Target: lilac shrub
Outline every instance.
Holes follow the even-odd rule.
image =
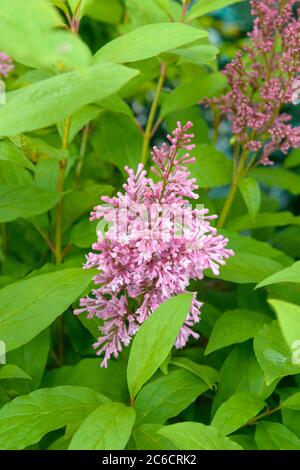
[[[227,248],[228,240],[217,233],[216,229],[209,223],[217,216],[208,214],[208,210],[202,207],[192,208],[188,199],[197,200],[195,179],[191,178],[187,166],[195,162],[189,153],[195,147],[191,142],[194,135],[187,132],[193,126],[190,121],[183,127],[179,121],[172,135],[167,136],[170,145],[164,144],[159,148],[153,147],[152,157],[154,164],[152,170],[157,181],[149,176],[141,163],[135,173],[132,169],[125,167],[128,177],[127,183],[123,185],[124,193],[119,192],[114,198],[103,197],[102,201],[107,204],[97,206],[92,213],[91,220],[99,219],[110,224],[105,234],[98,230],[98,240],[93,246],[94,251],[88,254],[85,269],[96,268],[99,272],[94,278],[95,288],[90,296],[81,299],[81,308],[76,310],[75,315],[86,311],[89,319],[97,317],[103,320],[100,337],[94,345],[98,355],[105,355],[101,366],[106,367],[111,356],[117,357],[123,346],[128,345],[140,326],[162,302],[174,295],[185,292],[191,279],[200,280],[204,278],[204,270],[210,269],[216,276],[219,272],[219,265],[224,265],[226,259],[233,255],[233,251]],[[195,293],[189,313],[176,341],[176,348],[183,348],[191,335],[196,339],[200,336],[191,329],[199,320],[201,304]]]
[[[233,61],[227,65],[224,72],[227,77],[230,88],[228,92],[219,98],[214,98],[207,101],[213,109],[218,113],[220,118],[227,116],[232,124],[232,131],[243,152],[252,154],[251,164],[273,165],[270,155],[276,150],[281,150],[285,155],[290,148],[297,148],[300,144],[300,127],[293,127],[290,122],[292,117],[287,113],[282,111],[282,107],[287,104],[293,102],[294,84],[300,72],[300,32],[299,7],[295,16],[294,11],[299,2],[292,0],[251,0],[251,13],[255,17],[253,30],[249,35],[249,42],[244,46],[243,51],[239,51]]]

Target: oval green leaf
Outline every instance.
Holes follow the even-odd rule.
[[[193,297],[193,293],[183,293],[168,300],[158,307],[158,308],[146,321],[141,327],[134,338],[129,358],[127,373],[128,384],[131,397],[135,397],[143,385],[155,372],[160,366],[166,358],[175,342],[181,328],[188,314]]]
[[[119,403],[109,403],[99,407],[90,414],[85,420],[74,435],[68,450],[120,450],[124,449],[130,437],[135,420],[135,413],[133,409]]]

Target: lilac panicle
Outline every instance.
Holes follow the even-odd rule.
[[[102,320],[101,335],[94,345],[98,355],[104,354],[102,366],[106,367],[110,356],[117,357],[123,346],[128,345],[140,326],[160,304],[172,296],[185,292],[191,279],[203,279],[203,271],[208,268],[215,274],[219,274],[219,265],[224,265],[227,258],[233,255],[233,251],[226,248],[228,240],[217,234],[216,229],[210,225],[210,220],[217,217],[207,215],[208,210],[204,208],[191,208],[187,198],[197,199],[195,179],[191,178],[187,166],[195,161],[188,153],[195,147],[191,142],[193,134],[188,133],[193,124],[189,122],[183,127],[179,121],[176,128],[168,137],[169,145],[165,143],[159,148],[153,147],[152,157],[154,165],[152,169],[155,175],[156,181],[148,177],[143,165],[139,165],[136,173],[127,167],[128,181],[123,185],[124,193],[119,192],[114,198],[102,197],[104,204],[97,206],[91,214],[91,220],[99,219],[109,224],[107,232],[98,231],[98,238],[93,247],[94,251],[88,254],[85,269],[97,268],[99,272],[94,278],[95,288],[90,296],[81,299],[81,308],[75,311],[75,315],[86,311],[89,320],[96,316]],[[200,336],[191,329],[199,321],[201,302],[194,296],[190,311],[176,341],[176,348],[182,348],[190,336],[196,337]]]
[[[242,147],[256,155],[256,162],[265,165],[273,165],[270,156],[275,150],[280,150],[286,154],[290,148],[300,147],[300,127],[292,127],[290,114],[280,112],[283,106],[294,101],[292,96],[296,93],[295,84],[300,93],[300,82],[299,78],[300,68],[300,8],[296,9],[298,13],[293,13],[299,2],[292,0],[251,0],[251,13],[255,17],[253,30],[249,35],[250,40],[243,50],[244,54],[240,51],[231,63],[227,65],[224,72],[227,77],[230,88],[229,92],[219,98],[205,101],[222,116],[226,116],[232,121],[232,132]]]
[[[0,78],[1,76],[5,78],[6,78],[10,72],[14,69],[14,65],[11,58],[6,54],[5,53],[0,51]]]

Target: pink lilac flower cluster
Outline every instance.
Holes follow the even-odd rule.
[[[293,102],[293,96],[300,71],[300,12],[299,3],[294,0],[251,0],[251,14],[255,16],[253,31],[249,33],[250,43],[244,47],[245,61],[243,52],[238,52],[233,61],[226,67],[224,72],[227,77],[230,87],[230,92],[218,98],[205,101],[222,116],[228,116],[232,123],[232,130],[237,140],[243,148],[257,154],[257,162],[266,165],[274,164],[269,157],[276,150],[280,150],[286,154],[290,148],[300,147],[300,127],[292,127],[290,114],[280,112],[283,105]]]
[[[11,58],[6,54],[5,53],[0,51],[0,76],[5,77],[7,77],[10,72],[14,69],[14,65]]]
[[[174,295],[185,292],[191,279],[199,280],[203,278],[203,271],[210,268],[215,275],[219,274],[219,265],[224,265],[227,258],[233,255],[233,251],[226,248],[228,240],[217,234],[216,229],[209,224],[216,216],[207,216],[208,210],[202,207],[192,208],[187,198],[197,199],[195,179],[192,178],[186,166],[194,162],[189,153],[195,146],[190,142],[194,135],[187,132],[192,126],[191,121],[183,126],[178,122],[177,127],[168,138],[170,145],[164,144],[159,148],[154,146],[152,154],[156,182],[148,177],[143,165],[139,165],[136,173],[127,167],[128,179],[124,186],[124,193],[119,192],[114,198],[102,197],[103,204],[96,207],[91,215],[91,220],[99,219],[108,223],[108,230],[98,232],[98,240],[93,246],[94,252],[88,254],[85,269],[97,268],[99,272],[94,278],[96,286],[91,295],[80,300],[81,309],[76,310],[75,314],[86,312],[89,319],[97,317],[103,320],[100,337],[94,345],[98,355],[105,355],[101,366],[106,367],[110,356],[117,357],[123,346],[128,345],[140,326],[162,302]],[[189,337],[199,338],[192,328],[199,320],[201,302],[194,296],[189,313],[174,345],[180,349],[186,344]]]

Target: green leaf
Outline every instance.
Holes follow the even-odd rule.
[[[268,285],[285,282],[300,283],[300,261],[297,261],[297,262],[290,266],[276,273],[265,279],[256,286],[256,288],[260,288]]]
[[[192,176],[197,178],[197,183],[200,188],[209,188],[221,186],[230,183],[232,176],[232,162],[227,158],[225,154],[216,149],[211,145],[202,144],[197,146],[192,152],[192,156],[196,158],[196,162],[191,169]]]
[[[189,422],[182,423],[179,423],[163,427],[158,432],[158,433],[170,440],[181,450],[241,450],[242,448],[228,438],[221,435],[218,430],[211,426],[207,426],[201,423]]]
[[[21,369],[15,365],[13,364],[8,364],[1,367],[0,372],[0,380],[5,379],[21,379],[32,380],[32,378]]]
[[[259,450],[300,450],[300,439],[283,425],[279,423],[267,422],[261,422],[256,426],[255,439]]]
[[[133,433],[135,442],[138,450],[174,450],[178,449],[170,440],[158,434],[158,431],[163,427],[156,424],[145,424],[135,428]]]
[[[193,5],[189,12],[187,16],[187,19],[189,22],[199,17],[218,9],[220,9],[232,4],[240,2],[242,0],[198,0]]]
[[[3,23],[1,25],[4,30],[4,32],[0,32],[4,35],[6,22],[11,26],[21,27],[23,22],[25,22],[35,15],[35,21],[31,23],[27,21],[29,24],[24,26],[31,28],[31,32],[37,31],[44,32],[52,28],[54,28],[62,24],[60,16],[55,8],[46,0],[32,0],[30,5],[20,0],[11,0],[10,3],[6,2],[2,6],[2,12],[1,19]],[[16,17],[16,11],[23,15],[21,18]]]
[[[245,203],[249,212],[250,216],[255,217],[259,211],[261,203],[261,194],[259,186],[257,182],[252,178],[243,178],[239,184],[239,188],[243,197]]]
[[[34,160],[39,160],[39,164],[46,159],[64,160],[69,157],[69,151],[67,150],[51,146],[51,145],[43,140],[38,138],[29,137],[23,134],[19,134],[10,138],[10,140],[26,154],[30,158]]]
[[[300,392],[298,392],[285,399],[282,403],[281,401],[281,405],[280,405],[282,409],[289,409],[293,410],[300,411]]]
[[[88,285],[92,277],[91,273],[86,272],[79,268],[74,268],[70,269],[66,269],[48,274],[44,274],[6,286],[0,292],[0,338],[6,342],[6,350],[8,351],[16,348],[29,341],[49,325],[68,308],[70,304],[76,300],[80,294]],[[17,326],[22,324],[22,328]]]
[[[208,270],[206,270],[206,276],[214,278],[217,278],[241,284],[250,283],[256,283],[258,282],[282,268],[282,264],[272,259],[263,256],[259,256],[243,252],[236,252],[234,256],[228,259],[225,266],[221,266],[219,275],[214,275]]]
[[[257,168],[250,173],[254,178],[260,182],[272,187],[278,187],[288,191],[294,195],[300,195],[300,176],[296,174],[291,171],[285,170],[281,168]]]
[[[87,105],[77,111],[71,116],[70,123],[70,127],[68,139],[69,145],[74,139],[80,130],[87,124],[92,121],[98,116],[101,111],[98,106],[92,105]],[[63,141],[63,139],[65,122],[64,121],[58,124],[58,128],[60,135]]]
[[[7,93],[7,105],[0,107],[0,136],[12,136],[22,132],[34,130],[56,124],[83,107],[116,92],[127,82],[137,75],[137,71],[120,65],[104,63],[106,64],[95,65],[78,71],[65,73],[40,81],[15,92]]]
[[[293,257],[300,258],[300,246],[299,242],[300,236],[300,227],[295,226],[291,226],[276,232],[272,238],[272,241],[276,247],[276,248],[280,249],[284,252]]]
[[[52,4],[59,8],[60,9],[65,13],[69,13],[69,12],[68,8],[66,4],[66,0],[51,0]]]
[[[97,101],[96,105],[105,110],[111,111],[114,113],[118,113],[123,114],[129,117],[134,118],[134,115],[132,111],[130,106],[121,98],[117,95],[112,95],[108,97],[101,100]]]
[[[188,314],[192,299],[194,294],[188,293],[184,293],[174,297],[161,304],[139,329],[134,339],[130,353],[127,372],[128,385],[131,397],[135,397],[143,385],[155,372],[165,360],[173,346],[181,328]]]
[[[93,0],[92,4],[87,6],[86,15],[96,20],[101,22],[110,24],[117,25],[121,22],[123,13],[123,6],[119,0],[110,0],[108,3],[107,0]]]
[[[211,367],[204,365],[196,363],[187,358],[183,357],[178,357],[174,356],[171,360],[170,363],[177,366],[187,370],[191,372],[203,380],[204,384],[205,383],[211,390],[218,380],[219,373]]]
[[[78,428],[78,423],[74,424],[68,425],[67,424],[65,434],[59,438],[55,441],[51,443],[47,450],[67,450],[72,438],[74,434],[77,430]]]
[[[66,366],[48,371],[45,376],[42,383],[43,387],[50,387],[62,385],[79,385],[91,388],[107,396],[115,401],[127,402],[129,398],[126,379],[126,368],[124,363],[119,360],[118,362],[110,361],[106,369],[100,367],[100,360],[97,358],[87,358],[82,360],[73,366]]]
[[[210,335],[214,325],[217,320],[221,314],[221,313],[216,307],[212,305],[207,302],[205,302],[201,309],[201,321],[196,327],[199,332],[204,335],[205,338],[208,338]]]
[[[296,392],[298,393],[295,393],[285,400],[284,400],[280,403],[280,407],[284,409],[294,410],[296,411],[300,411],[300,392]]]
[[[97,154],[101,155],[101,159],[110,162],[119,168],[123,173],[127,175],[124,169],[127,165],[132,168],[136,168],[139,162],[142,150],[143,140],[141,132],[132,118],[124,115],[106,112],[101,117],[99,121],[99,125],[93,135],[92,142]]]
[[[85,15],[89,8],[90,7],[93,5],[94,1],[95,0],[80,0],[82,1],[76,0],[68,0],[68,3],[70,7],[73,14],[76,13],[76,18],[78,18],[80,19]]]
[[[172,355],[172,351],[170,351],[168,355],[164,361],[160,366],[160,369],[163,374],[166,375],[169,373],[169,368],[170,362]]]
[[[0,411],[0,450],[20,450],[37,442],[46,434],[51,431],[59,429],[68,424],[77,423],[85,419],[96,407],[109,401],[105,396],[85,387],[63,386],[50,389],[41,389],[24,396],[19,397],[4,406]]]
[[[69,446],[69,450],[120,450],[124,449],[130,437],[135,420],[135,413],[133,409],[119,403],[110,403],[101,406],[95,410],[88,416],[75,433]]]
[[[27,343],[22,346],[7,353],[7,362],[15,364],[31,377],[33,379],[29,384],[32,390],[36,389],[40,384],[41,380],[47,361],[50,345],[50,333],[49,329],[46,329]]]
[[[19,166],[14,163],[3,161],[0,160],[0,185],[3,186],[16,186],[16,185],[20,186],[33,187],[33,178],[31,173],[24,167]]]
[[[0,23],[0,37],[1,47],[11,56],[17,61],[30,67],[42,68],[47,70],[51,70],[57,73],[64,71],[89,65],[91,58],[91,53],[87,45],[77,36],[68,31],[64,31],[56,26],[62,26],[62,20],[56,9],[46,0],[32,0],[30,6],[21,0],[13,0],[8,4],[2,5]],[[31,21],[34,16],[35,21]]]
[[[162,23],[158,24],[149,24],[140,27],[124,35],[117,38],[103,46],[96,54],[94,58],[95,62],[126,63],[144,60],[158,55],[164,52],[193,42],[207,36],[206,32],[184,24],[174,23]]]
[[[106,185],[98,185],[94,184],[86,187],[82,190],[76,190],[69,193],[64,196],[63,201],[62,207],[63,215],[63,231],[84,214],[87,214],[93,210],[94,206],[99,204],[101,201],[101,197],[105,195],[110,196],[113,191],[113,187]]]
[[[289,375],[300,374],[300,364],[297,365],[292,363],[292,354],[285,342],[285,341],[281,334],[277,321],[273,321],[270,325],[265,325],[258,333],[254,340],[254,350],[258,361],[265,374],[267,384],[269,384],[276,379]]]
[[[257,415],[264,406],[264,401],[256,397],[253,397],[250,393],[242,392],[233,395],[218,408],[211,423],[221,434],[225,436],[232,433],[246,424],[249,420]]]
[[[40,189],[51,192],[55,192],[58,186],[59,170],[59,161],[51,159],[42,160],[37,163],[35,171],[35,180],[36,184]]]
[[[20,165],[25,167],[31,170],[34,170],[34,166],[31,162],[18,147],[11,142],[4,140],[5,141],[0,141],[0,160],[9,161],[15,163],[16,165]]]
[[[1,385],[0,388],[0,409],[4,405],[10,401],[10,398],[3,387]]]
[[[253,396],[265,400],[274,390],[276,385],[276,381],[267,386],[264,374],[254,354],[253,349],[252,342],[248,341],[248,342],[237,345],[229,354],[221,367],[218,389],[213,405],[213,413],[220,405],[220,404],[227,400],[234,394],[242,392],[248,392]]]
[[[234,219],[229,219],[229,220],[226,226],[229,230],[233,230],[240,231],[265,227],[270,227],[290,225],[300,225],[300,216],[295,216],[288,212],[279,212],[275,213],[261,212],[254,218],[247,214]]]
[[[229,247],[233,249],[237,253],[242,252],[260,256],[263,252],[264,257],[275,258],[281,257],[284,253],[270,245],[269,243],[254,239],[249,236],[245,236],[229,230],[221,229],[218,231],[225,237],[229,239]]]
[[[96,232],[98,221],[91,221],[87,218],[79,221],[73,228],[70,237],[70,242],[77,246],[81,248],[87,248],[91,246],[95,242],[97,238],[97,234]]]
[[[287,168],[292,168],[296,167],[300,165],[300,149],[293,149],[289,154],[284,160],[284,167]]]
[[[137,416],[137,425],[148,423],[154,423],[163,424],[170,418],[176,416],[196,400],[196,398],[207,390],[208,386],[200,379],[190,372],[181,369],[172,371],[168,374],[157,379],[144,386],[138,395],[134,406]]]
[[[23,218],[27,218],[44,213],[55,206],[58,202],[61,196],[59,193],[56,193],[45,191],[39,188],[18,186],[10,186],[0,186],[0,222],[7,222],[12,221],[20,217]]]
[[[165,23],[169,21],[169,17],[165,9],[158,3],[163,0],[143,0],[142,2],[139,0],[126,0],[126,7],[132,23],[133,27],[136,28],[140,26],[148,24],[161,23]]]
[[[289,348],[292,352],[291,360],[295,364],[300,364],[300,306],[287,302],[280,300],[270,299],[269,302],[276,312],[281,332]]]
[[[154,0],[155,3],[164,11],[169,15],[172,13],[172,10],[174,6],[174,2],[173,4],[172,0]],[[176,5],[175,5],[176,7],[178,6]]]
[[[271,285],[267,287],[267,290],[269,294],[269,297],[277,299],[298,305],[300,304],[300,290],[298,285],[293,283],[288,283],[286,284],[281,284]]]
[[[197,152],[198,145],[205,144],[210,144],[209,129],[207,123],[204,118],[198,105],[197,105],[177,111],[168,115],[165,121],[169,134],[175,128],[178,120],[182,122],[186,122],[190,119],[194,124],[193,128],[193,132],[195,135],[193,141],[196,145],[196,147],[193,151],[193,157],[195,150]],[[190,171],[193,171],[194,165],[190,165]],[[201,157],[203,154],[201,152]]]
[[[254,437],[252,434],[234,434],[230,436],[230,439],[237,443],[239,445],[245,450],[258,450],[257,446],[255,442]]]
[[[280,397],[280,406],[282,419],[282,423],[300,439],[300,395],[298,391],[299,389],[295,387],[290,387],[286,389],[281,389],[277,391]]]
[[[212,332],[206,349],[205,354],[209,354],[215,351],[236,343],[241,343],[255,336],[265,323],[269,322],[271,320],[266,316],[254,311],[243,309],[238,309],[236,310],[228,311],[222,314],[216,322]]]
[[[177,55],[181,58],[178,63],[181,64],[188,62],[193,63],[197,65],[210,64],[214,60],[215,60],[217,55],[219,51],[217,47],[209,44],[204,44],[202,45],[193,46],[186,48],[182,48],[174,49],[170,51],[172,54]]]
[[[71,68],[82,67],[89,64],[91,57],[91,53],[87,45],[77,36],[68,31],[63,31],[61,27],[63,24],[62,18],[48,0],[32,0],[30,4],[21,0],[13,0],[4,4],[1,9],[0,30],[0,40],[2,48],[17,61],[31,67],[48,69],[58,72],[64,71]]]
[[[161,109],[160,118],[162,120],[169,114],[175,111],[187,108],[199,102],[205,98],[211,97],[226,87],[227,81],[224,75],[219,72],[215,72],[204,77],[195,79],[189,82],[182,84],[164,98]]]

